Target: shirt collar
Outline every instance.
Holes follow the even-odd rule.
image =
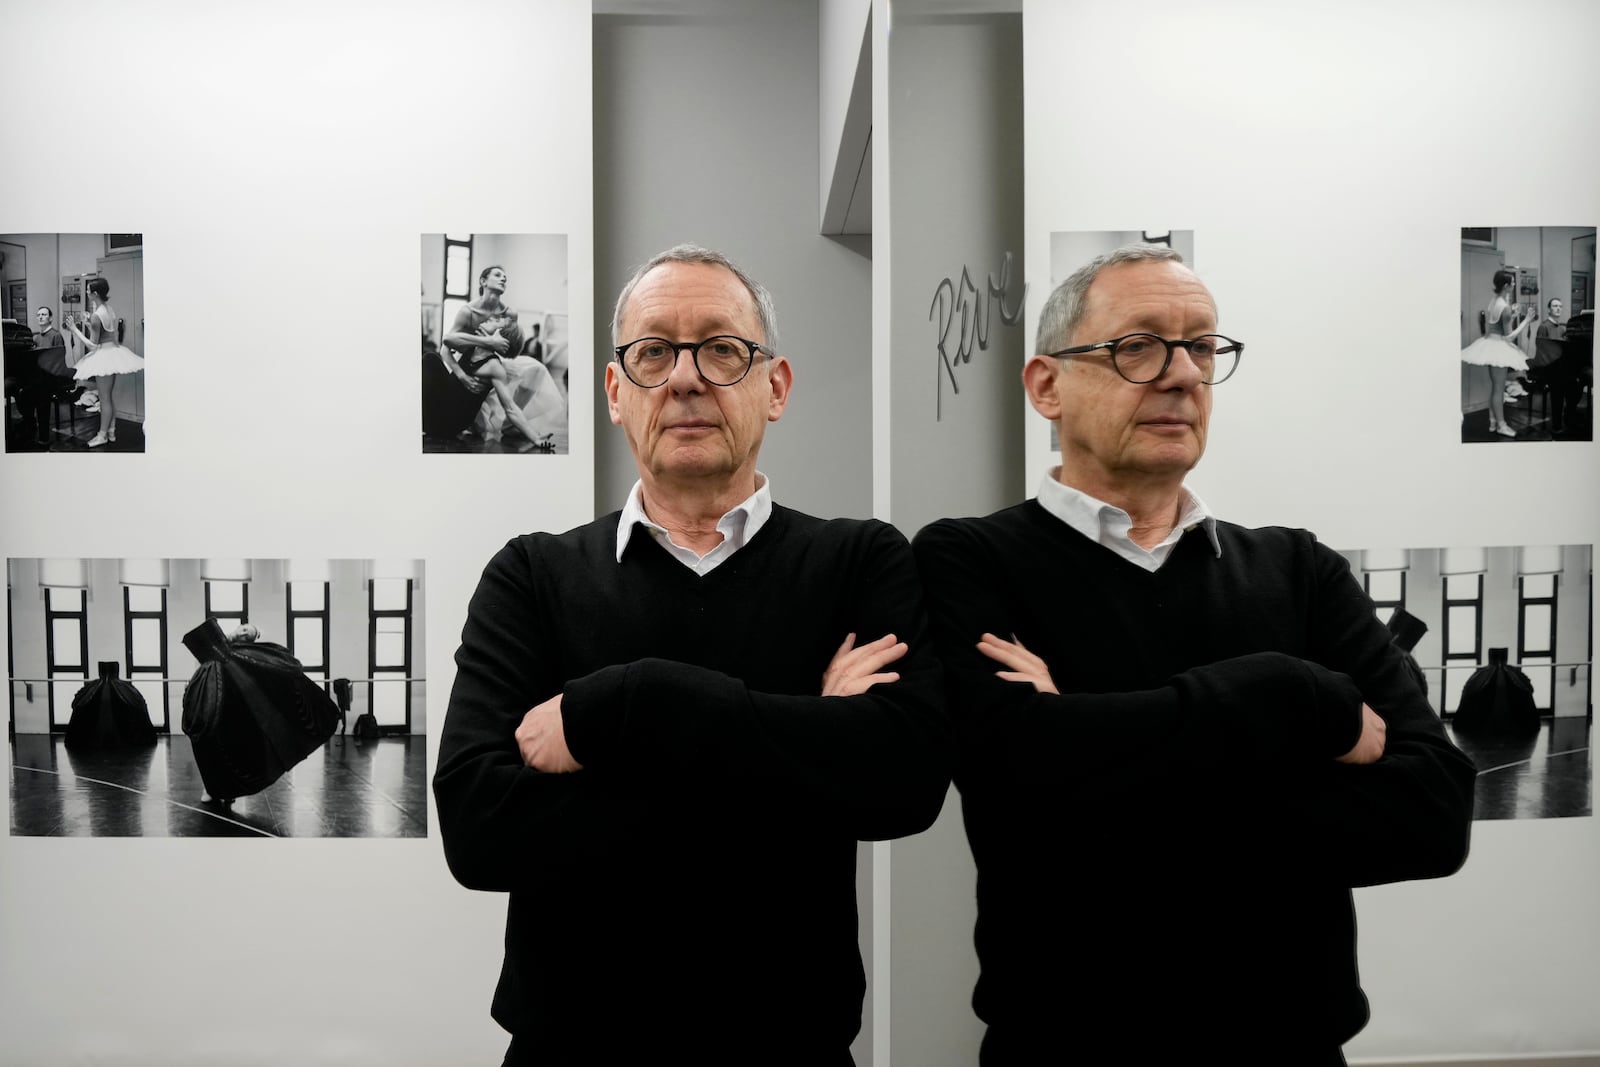
[[[1145,549],[1131,540],[1131,517],[1125,510],[1058,481],[1059,466],[1048,471],[1039,488],[1036,500],[1045,510],[1094,542],[1111,548],[1120,555],[1142,565],[1152,559],[1158,567],[1181,536],[1198,525],[1203,529],[1217,557],[1221,558],[1222,552],[1214,515],[1201,498],[1185,486],[1180,489],[1178,520],[1169,536],[1152,549]]]
[[[756,474],[757,488],[753,494],[724,514],[717,524],[717,530],[723,534],[724,540],[718,547],[725,556],[750,541],[772,515],[772,497],[769,479],[758,470]],[[642,526],[666,544],[684,554],[690,551],[672,543],[666,530],[647,516],[642,505],[642,481],[635,481],[619,516],[616,547],[616,559],[620,563],[636,526]]]

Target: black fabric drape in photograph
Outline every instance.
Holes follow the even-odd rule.
[[[99,677],[86,683],[72,698],[71,713],[65,736],[65,746],[79,752],[105,751],[152,746],[157,742],[157,733],[150,719],[146,699],[131,683],[118,677],[118,662],[103,661],[98,664]]]
[[[1478,740],[1510,740],[1523,739],[1537,735],[1540,728],[1540,717],[1534,701],[1532,682],[1522,670],[1508,663],[1508,648],[1490,648],[1488,664],[1478,669],[1465,683],[1453,722],[1456,734]]]
[[[184,635],[183,642],[201,663],[191,677],[183,698],[182,729],[189,736],[206,791],[213,797],[229,799],[254,794],[266,788],[330,737],[340,721],[338,708],[319,683],[307,677],[300,662],[281,645],[244,638],[228,638],[213,618]]]

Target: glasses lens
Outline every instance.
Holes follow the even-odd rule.
[[[1131,383],[1144,383],[1152,381],[1160,375],[1166,360],[1167,350],[1166,343],[1158,336],[1146,334],[1137,334],[1121,339],[1111,353],[1118,372]]]
[[[1202,371],[1206,382],[1210,384],[1220,383],[1230,377],[1237,367],[1242,348],[1241,344],[1221,335],[1206,335],[1194,341],[1193,358]],[[1202,343],[1205,347],[1204,363],[1202,361]]]
[[[631,379],[638,385],[650,387],[663,383],[670,375],[675,361],[676,349],[667,341],[657,338],[645,338],[634,342],[625,349],[623,356],[624,368]]]
[[[750,365],[753,353],[750,347],[740,339],[729,336],[716,336],[702,342],[697,355],[697,362],[701,375],[714,384],[728,385],[739,381],[746,373]]]

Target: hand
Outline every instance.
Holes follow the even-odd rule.
[[[496,334],[490,334],[485,336],[477,343],[481,346],[489,349],[500,355],[504,355],[509,349],[509,342],[503,337]]]
[[[1375,763],[1382,755],[1385,747],[1387,727],[1385,721],[1364,702],[1362,708],[1363,725],[1359,739],[1350,751],[1336,758],[1338,762],[1355,765]]]
[[[990,633],[983,633],[977,647],[980,653],[1008,668],[996,672],[997,676],[1005,680],[1031,683],[1037,691],[1043,693],[1060,694],[1052,679],[1045,661],[1030,651],[1014,636],[1009,642]]]
[[[908,650],[908,645],[898,641],[894,634],[887,634],[873,642],[854,648],[855,634],[850,632],[833,656],[823,676],[821,696],[848,696],[861,694],[877,683],[899,681],[899,672],[880,672],[881,668],[903,657]]]
[[[581,766],[571,755],[564,737],[564,722],[561,711],[562,694],[558,694],[528,711],[514,733],[524,763],[533,769],[548,773],[568,773],[581,770]]]
[[[480,395],[488,390],[490,382],[468,374],[463,371],[458,371],[457,376],[460,381],[469,392]]]

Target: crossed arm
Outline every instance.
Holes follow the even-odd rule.
[[[1148,689],[1124,692],[1060,692],[1052,676],[1070,677],[1085,665],[1047,661],[1013,638],[1016,612],[982,547],[956,524],[936,524],[918,536],[917,551],[926,579],[933,630],[946,668],[952,710],[963,727],[962,788],[1022,790],[1038,804],[1060,800],[1064,818],[1079,810],[1086,778],[1100,789],[1127,789],[1159,794],[1178,782],[1214,782],[1217,791],[1269,790],[1275,803],[1262,810],[1278,830],[1292,823],[1294,846],[1331,881],[1350,886],[1451,873],[1465,859],[1475,771],[1447,738],[1342,558],[1317,544],[1303,563],[1315,569],[1316,607],[1308,626],[1310,645],[1303,656],[1263,648],[1190,668]],[[1172,803],[1205,804],[1206,796],[1185,794]]]
[[[855,696],[878,684],[899,681],[899,672],[881,670],[906,654],[908,646],[891,633],[862,646],[855,646],[856,634],[847,635],[822,676],[821,696]],[[567,747],[561,709],[562,694],[558,693],[527,711],[514,733],[523,762],[530,768],[547,773],[571,773],[582,769]]]
[[[894,632],[860,645],[846,638],[808,694],[759,692],[722,671],[662,658],[633,659],[565,678],[557,633],[568,622],[532,573],[524,546],[515,541],[489,564],[468,612],[434,785],[445,853],[457,878],[471,888],[502,890],[524,885],[556,868],[621,854],[640,839],[689,825],[714,833],[718,819],[748,818],[770,808],[780,820],[802,819],[819,830],[862,839],[892,838],[924,829],[936,817],[951,775],[950,735],[908,545],[896,534],[898,546],[885,542],[868,571],[854,625],[867,632],[892,627]],[[694,803],[707,789],[716,793],[717,807]]]

